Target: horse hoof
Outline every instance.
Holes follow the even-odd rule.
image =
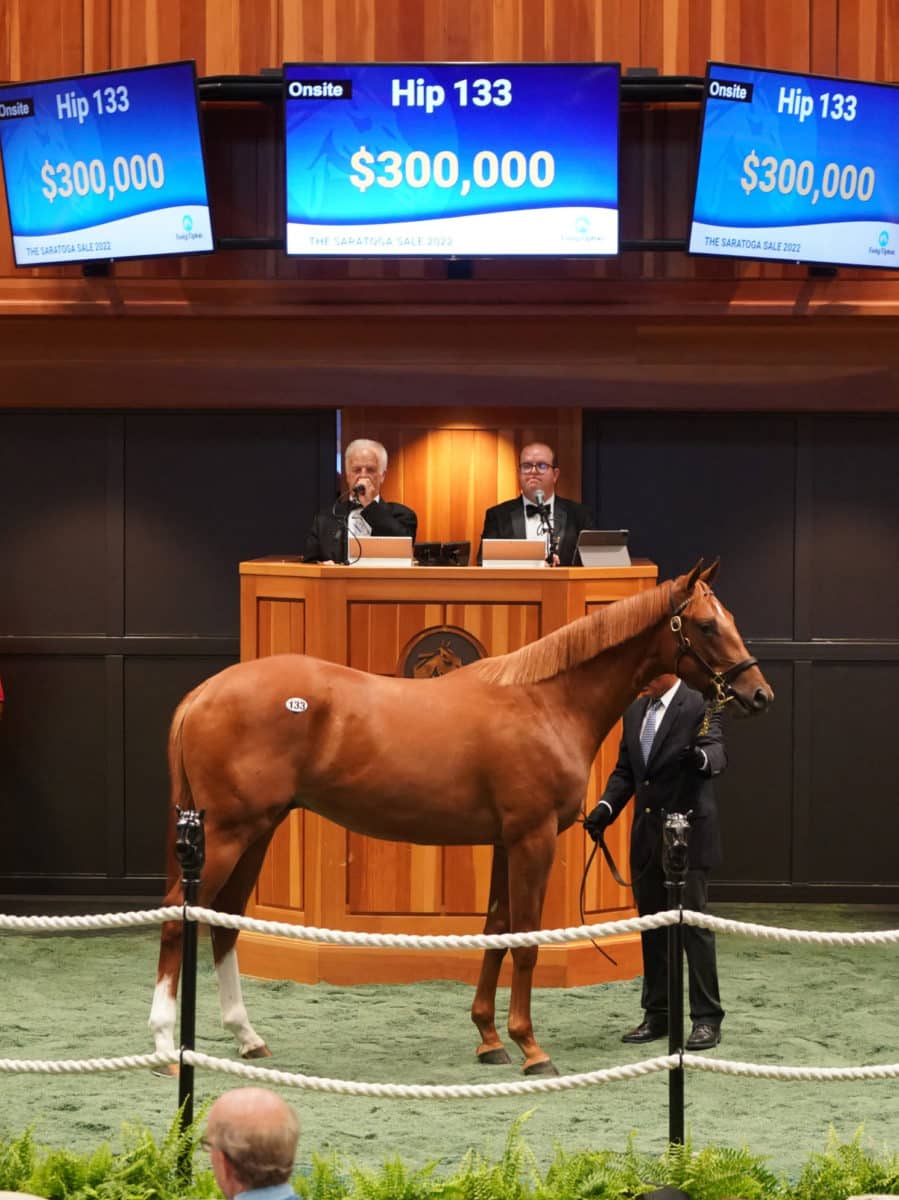
[[[560,1074],[551,1059],[547,1059],[524,1066],[523,1073],[529,1076],[557,1076]]]
[[[267,1045],[262,1044],[258,1046],[253,1047],[241,1052],[241,1057],[245,1059],[259,1059],[272,1057],[272,1054]]]
[[[179,1075],[179,1069],[177,1064],[173,1063],[151,1068],[151,1074],[160,1078],[177,1078]]]
[[[512,1060],[505,1048],[501,1047],[500,1048],[486,1051],[479,1053],[477,1057],[479,1061],[482,1065],[505,1065],[510,1064]]]

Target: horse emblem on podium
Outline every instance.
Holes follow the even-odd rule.
[[[399,677],[422,679],[435,678],[487,657],[486,650],[477,638],[461,627],[449,625],[426,627],[407,642],[400,654],[395,674]]]

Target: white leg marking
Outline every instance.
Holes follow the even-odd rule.
[[[155,986],[148,1025],[155,1041],[155,1048],[157,1052],[171,1053],[175,1051],[174,1035],[176,1016],[176,1003],[171,991],[170,977],[163,977]]]
[[[216,967],[223,1027],[232,1033],[237,1042],[240,1054],[244,1057],[251,1051],[265,1046],[265,1042],[251,1026],[243,1000],[236,951],[232,949],[226,953]]]

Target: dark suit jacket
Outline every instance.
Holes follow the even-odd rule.
[[[343,535],[351,507],[348,501],[342,500],[317,514],[307,535],[303,557],[308,562],[330,560],[342,562],[345,546]],[[371,503],[360,511],[371,528],[373,536],[410,536],[415,541],[417,529],[417,516],[413,510],[402,504],[382,500]]]
[[[574,563],[578,535],[582,529],[597,528],[596,522],[588,507],[556,495],[554,502],[554,520],[556,532],[559,536],[559,557],[561,566],[580,565],[580,560]],[[526,538],[526,525],[524,508],[520,497],[486,509],[481,540],[485,538]],[[482,563],[482,545],[478,552],[478,563]]]
[[[720,712],[713,717],[707,735],[697,738],[706,703],[700,694],[682,682],[667,708],[652,745],[648,763],[644,764],[639,739],[640,731],[649,701],[641,696],[625,711],[619,758],[600,799],[606,801],[616,817],[633,794],[635,800],[630,859],[633,874],[642,871],[650,860],[660,861],[664,812],[690,812],[689,866],[708,870],[721,862],[720,829],[712,779],[724,770],[727,760]],[[679,753],[685,746],[700,745],[708,757],[708,774],[703,775],[692,766],[681,764]]]

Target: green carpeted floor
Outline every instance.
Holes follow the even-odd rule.
[[[567,1149],[622,1148],[633,1131],[639,1148],[658,1154],[668,1138],[667,1074],[538,1098],[420,1101],[344,1097],[283,1089],[302,1114],[301,1157],[336,1149],[372,1166],[396,1154],[412,1165],[438,1159],[453,1169],[469,1146],[498,1157],[512,1118],[533,1109],[524,1136],[544,1164],[558,1144]],[[896,985],[896,945],[844,949],[794,945],[727,935],[719,937],[719,968],[727,1017],[717,1057],[760,1063],[832,1066],[899,1063],[899,996]],[[342,988],[245,980],[245,994],[252,1021],[276,1054],[265,1066],[349,1080],[438,1084],[520,1079],[519,1066],[489,1069],[474,1061],[476,1035],[468,1017],[472,989],[457,983]],[[152,1048],[146,1026],[155,970],[156,931],[136,931],[109,935],[49,936],[0,935],[0,993],[5,1019],[2,1058],[69,1059],[144,1053]],[[866,1143],[878,1150],[899,1146],[899,1087],[896,1080],[806,1084],[690,1073],[686,1075],[686,1127],[693,1144],[743,1145],[768,1157],[771,1168],[791,1173],[824,1145],[830,1127],[847,1140],[863,1125]],[[123,1121],[145,1126],[161,1137],[176,1109],[177,1084],[140,1072],[70,1076],[4,1075],[0,1084],[0,1130],[14,1135],[31,1125],[40,1144],[89,1150],[106,1140],[119,1144]],[[538,1036],[562,1073],[577,1073],[632,1062],[666,1051],[664,1041],[648,1047],[624,1046],[619,1035],[639,1019],[640,979],[607,985],[535,992],[534,1017]],[[718,905],[716,915],[771,925],[818,930],[899,929],[899,909],[875,907]],[[208,944],[202,942],[197,1049],[222,1057],[234,1057],[232,1041],[221,1032]],[[197,1072],[197,1106],[237,1081],[223,1075]]]

